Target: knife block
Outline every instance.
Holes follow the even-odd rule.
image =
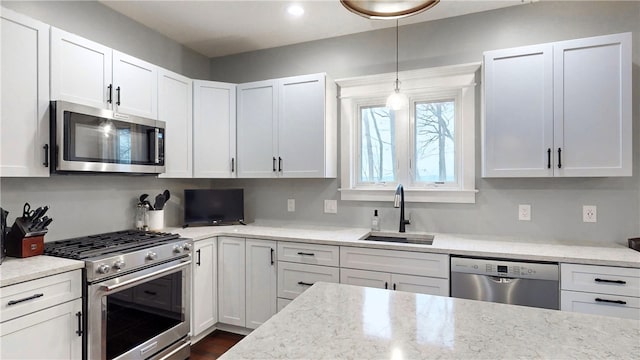
[[[28,222],[25,222],[23,218],[17,218],[10,231],[7,235],[5,247],[6,249],[6,256],[22,258],[33,256],[42,255],[44,251],[44,236],[47,231],[29,232],[26,230],[28,227]]]

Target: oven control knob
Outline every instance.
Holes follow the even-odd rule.
[[[150,260],[156,260],[157,258],[157,254],[155,252],[151,251],[148,253],[147,254],[147,259]]]
[[[182,246],[178,245],[175,245],[173,248],[173,252],[176,253],[180,253],[182,250]]]
[[[98,265],[97,272],[101,274],[105,274],[109,273],[110,269],[110,266],[105,264],[103,264],[99,266]]]
[[[114,262],[113,267],[115,269],[120,270],[124,268],[126,264],[125,263],[125,262],[121,260],[118,260]]]
[[[183,250],[186,251],[190,251],[192,246],[190,245],[192,244],[186,243],[183,246]]]

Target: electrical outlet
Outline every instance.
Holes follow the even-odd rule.
[[[528,204],[520,204],[518,208],[518,216],[520,221],[530,221],[531,219],[531,206]]]
[[[584,205],[583,208],[583,222],[589,222],[593,223],[597,222],[597,207],[594,205]]]
[[[287,202],[287,208],[288,212],[295,212],[295,199],[288,199]]]
[[[337,212],[337,200],[324,200],[324,213],[336,214]]]

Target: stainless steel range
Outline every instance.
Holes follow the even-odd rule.
[[[45,255],[85,260],[84,285],[83,354],[83,359],[184,359],[190,356],[190,296],[192,240],[183,238],[176,234],[129,230],[45,243]]]

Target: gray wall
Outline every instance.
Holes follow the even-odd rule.
[[[0,5],[61,29],[78,35],[175,72],[197,79],[209,79],[209,59],[203,55],[187,48],[159,33],[95,1],[1,1]]]
[[[154,197],[164,189],[169,189],[173,195],[166,207],[166,220],[168,225],[177,225],[181,223],[183,211],[181,201],[183,189],[209,187],[210,180],[167,180],[147,177],[98,176],[69,175],[38,179],[28,178],[0,178],[0,204],[10,212],[9,219],[11,223],[20,213],[24,202],[28,202],[33,206],[49,205],[51,209],[47,215],[55,218],[45,239],[51,241],[70,237],[132,228],[136,200],[140,194],[147,193]],[[2,1],[1,5],[31,17],[171,70],[194,78],[205,79],[209,78],[209,59],[130,19],[97,2],[80,1],[60,2],[29,2],[25,1],[13,2]]]
[[[413,230],[479,234],[493,234],[520,237],[607,244],[626,242],[627,238],[640,235],[640,157],[638,131],[634,130],[634,176],[627,178],[527,179],[480,179],[480,115],[478,103],[476,147],[477,157],[476,186],[479,191],[476,204],[408,204]],[[426,23],[400,27],[400,70],[482,61],[482,51],[488,50],[629,31],[633,32],[633,129],[640,128],[640,2],[541,2]],[[212,59],[211,64],[211,79],[233,82],[243,82],[315,72],[325,72],[337,78],[395,71],[395,33],[394,28],[364,33]],[[316,223],[367,226],[374,208],[381,209],[382,229],[397,229],[398,210],[392,208],[392,199],[384,203],[339,201],[337,215],[323,214],[323,199],[339,199],[338,180],[244,180],[240,181],[214,181],[214,185],[222,187],[241,186],[245,188],[248,206],[247,218],[267,222]],[[582,223],[582,205],[598,205],[598,223]],[[517,221],[517,204],[532,204],[532,222]],[[291,214],[286,211],[286,198],[295,198],[297,211]]]

